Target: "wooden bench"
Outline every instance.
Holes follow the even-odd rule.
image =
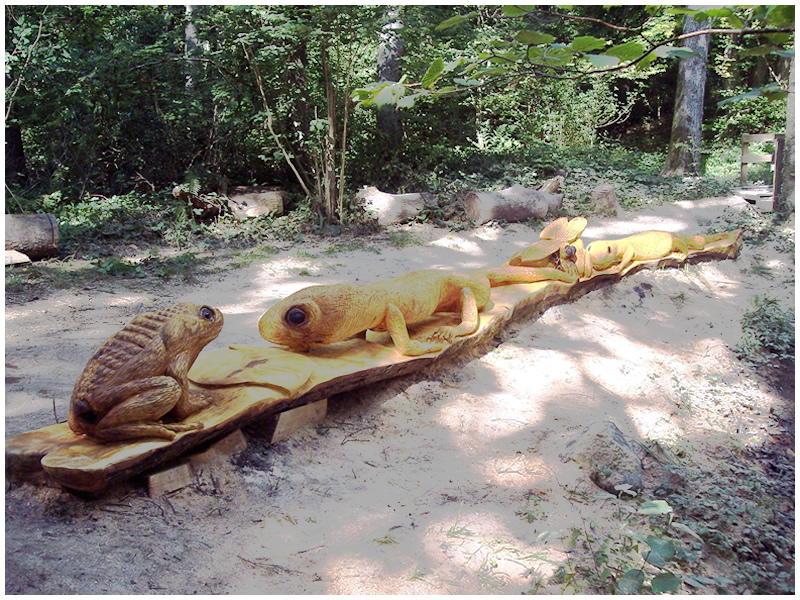
[[[785,138],[785,134],[742,134],[742,147],[740,171],[740,186],[735,191],[749,201],[754,201],[757,207],[762,211],[769,212],[773,210],[774,200],[781,192],[782,169]],[[773,175],[772,185],[756,186],[747,186],[747,179],[748,166],[752,164],[770,162]],[[750,143],[774,142],[774,151],[769,154],[754,154],[750,152]]]

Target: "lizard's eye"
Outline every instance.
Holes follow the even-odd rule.
[[[213,321],[215,316],[215,310],[207,306],[203,306],[199,309],[198,313],[200,317],[209,321]]]
[[[289,309],[285,314],[284,319],[288,325],[293,326],[301,326],[307,321],[308,317],[305,311],[301,307],[294,306]]]

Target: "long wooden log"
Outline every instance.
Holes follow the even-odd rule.
[[[204,429],[181,433],[173,440],[145,440],[103,444],[75,435],[66,424],[57,424],[10,438],[6,443],[6,476],[12,478],[43,471],[65,487],[96,494],[115,483],[144,472],[247,425],[265,421],[281,412],[379,381],[416,371],[436,361],[459,354],[488,342],[510,321],[540,314],[553,305],[571,300],[599,287],[619,281],[623,276],[645,267],[679,266],[684,261],[682,256],[674,254],[661,259],[634,262],[622,269],[613,267],[572,284],[556,281],[509,285],[492,289],[491,302],[481,314],[479,329],[472,335],[460,338],[442,351],[415,357],[400,355],[387,334],[370,332],[368,339],[350,339],[301,354],[275,347],[241,346],[203,351],[189,373],[192,386],[214,396],[214,405],[192,416],[191,421],[204,423]],[[741,233],[735,230],[699,250],[689,250],[689,261],[735,258],[741,244]],[[413,336],[420,336],[438,327],[457,323],[458,315],[437,314],[410,330]]]
[[[5,250],[14,250],[22,253],[32,259],[52,257],[58,253],[58,226],[55,216],[51,214],[32,214],[28,215],[8,214],[5,217]]]
[[[494,192],[472,192],[463,198],[467,217],[479,225],[495,219],[503,219],[508,222],[520,222],[531,218],[542,219],[548,214],[554,213],[562,207],[563,194],[551,193],[527,188],[520,185],[514,185],[508,188]]]

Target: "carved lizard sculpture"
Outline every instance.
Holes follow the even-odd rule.
[[[663,258],[675,253],[679,255],[680,260],[685,260],[688,256],[688,249],[700,250],[710,243],[723,239],[730,234],[726,233],[705,236],[678,234],[660,231],[647,231],[616,240],[606,240],[594,241],[588,244],[585,249],[585,265],[584,270],[603,271],[613,267],[620,271],[635,261],[652,260]]]
[[[419,270],[388,280],[367,285],[339,284],[304,288],[273,305],[260,317],[258,325],[261,336],[271,342],[287,346],[294,351],[307,351],[311,348],[332,343],[363,334],[368,330],[388,332],[398,350],[405,355],[414,356],[441,350],[458,337],[473,333],[479,326],[479,311],[489,303],[491,287],[512,283],[522,283],[553,279],[571,282],[571,278],[557,269],[504,266],[462,273],[434,270]],[[437,312],[461,312],[461,320],[458,326],[443,326],[432,333],[427,340],[410,340],[407,327],[424,320]]]

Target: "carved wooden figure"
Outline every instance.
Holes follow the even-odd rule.
[[[646,231],[616,240],[604,240],[591,242],[585,249],[586,267],[598,272],[614,268],[620,271],[636,261],[644,261],[657,260],[675,254],[681,262],[687,258],[690,250],[701,250],[711,243],[723,240],[731,234],[728,232],[709,236],[676,234],[660,231]]]
[[[104,441],[151,437],[173,439],[178,432],[203,428],[202,423],[161,422],[162,416],[179,422],[212,402],[210,397],[189,391],[188,372],[201,350],[220,333],[223,323],[223,314],[214,308],[186,303],[155,312],[139,315],[96,349],[75,385],[71,399],[68,422],[72,431]]]
[[[267,417],[391,377],[408,374],[440,358],[462,352],[496,336],[510,319],[536,314],[557,303],[572,299],[645,266],[675,266],[690,258],[734,258],[743,240],[738,230],[704,238],[700,249],[698,237],[652,232],[610,242],[593,242],[586,250],[579,238],[587,222],[584,218],[558,219],[543,230],[540,240],[501,266],[457,274],[445,271],[420,271],[367,286],[315,286],[298,292],[266,311],[258,323],[263,336],[297,350],[314,349],[302,354],[284,348],[257,346],[234,346],[198,352],[219,333],[223,316],[213,308],[184,305],[138,318],[97,350],[77,384],[69,421],[78,434],[62,423],[14,436],[6,441],[6,474],[23,479],[43,472],[66,487],[93,493],[191,451],[202,444]],[[350,338],[372,328],[389,332],[372,334],[370,340]],[[196,424],[175,423],[189,415]],[[409,324],[415,339],[409,339]],[[196,402],[205,396],[215,399]]]
[[[265,339],[297,351],[304,351],[364,334],[367,330],[388,332],[395,346],[403,355],[416,356],[442,350],[457,338],[474,333],[480,323],[478,314],[490,301],[490,288],[515,283],[529,283],[547,280],[571,282],[575,279],[554,268],[534,268],[504,266],[459,273],[437,270],[414,271],[392,279],[368,285],[340,284],[308,287],[298,291],[269,308],[259,319],[259,331]],[[439,327],[421,340],[410,339],[408,326],[419,323],[440,312],[458,312],[461,316],[459,324]]]

